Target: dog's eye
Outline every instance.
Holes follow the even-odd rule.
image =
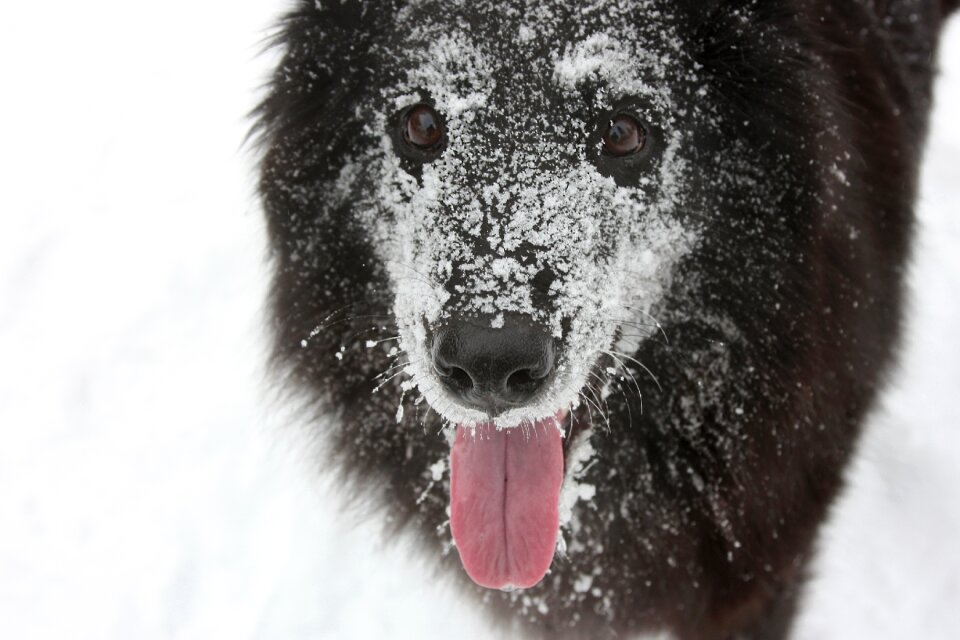
[[[634,117],[626,114],[619,114],[610,120],[602,137],[605,151],[612,156],[626,156],[638,152],[643,148],[645,141],[645,133],[643,128]]]
[[[425,150],[430,150],[440,144],[443,138],[443,127],[440,117],[434,109],[427,105],[420,105],[413,108],[407,113],[404,133],[406,141],[416,147]]]

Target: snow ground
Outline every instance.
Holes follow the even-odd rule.
[[[263,229],[252,195],[251,158],[240,149],[247,109],[269,60],[256,57],[260,36],[277,8],[221,1],[153,4],[99,0],[93,3],[6,3],[0,10],[0,74],[5,86],[0,123],[0,355],[0,636],[7,638],[397,638],[486,637],[488,632],[473,606],[452,594],[404,544],[383,545],[375,518],[345,517],[337,509],[336,488],[318,480],[297,429],[290,429],[264,383],[261,302],[264,296]],[[944,42],[943,71],[923,187],[910,330],[900,372],[875,422],[829,529],[798,639],[947,638],[960,634],[960,412],[955,395],[960,389],[960,183],[960,23],[955,20]]]

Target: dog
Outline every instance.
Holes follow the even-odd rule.
[[[788,634],[816,536],[896,353],[914,202],[940,27],[955,3],[932,0],[614,0],[568,1],[301,0],[279,25],[275,43],[283,52],[255,118],[262,158],[259,188],[266,216],[273,270],[271,305],[277,374],[316,411],[333,465],[351,490],[380,501],[391,524],[414,534],[478,599],[533,638],[607,638],[662,631],[680,639],[783,638]]]

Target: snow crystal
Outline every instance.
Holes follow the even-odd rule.
[[[578,593],[585,593],[590,591],[593,581],[593,576],[588,574],[583,574],[578,577],[573,586],[575,591]]]

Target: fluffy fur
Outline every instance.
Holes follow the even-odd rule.
[[[480,318],[496,327],[505,314],[520,315],[547,327],[558,341],[562,372],[534,405],[500,418],[505,427],[571,408],[567,450],[570,512],[563,529],[564,550],[541,585],[525,593],[476,592],[476,600],[543,637],[601,638],[663,628],[684,639],[785,637],[817,529],[837,491],[866,414],[881,388],[897,345],[901,292],[938,32],[951,1],[882,0],[636,0],[632,2],[475,2],[304,0],[282,20],[276,41],[284,53],[256,118],[263,154],[261,184],[275,272],[272,298],[277,364],[289,383],[321,408],[333,465],[361,491],[382,500],[392,522],[417,532],[425,550],[462,575],[446,524],[448,425],[485,419],[438,390],[428,365],[431,331],[450,318]],[[653,151],[641,164],[612,164],[596,153],[598,127],[618,108],[637,111],[650,128]],[[447,119],[448,147],[435,163],[411,158],[398,147],[396,117],[408,104],[431,103]]]

